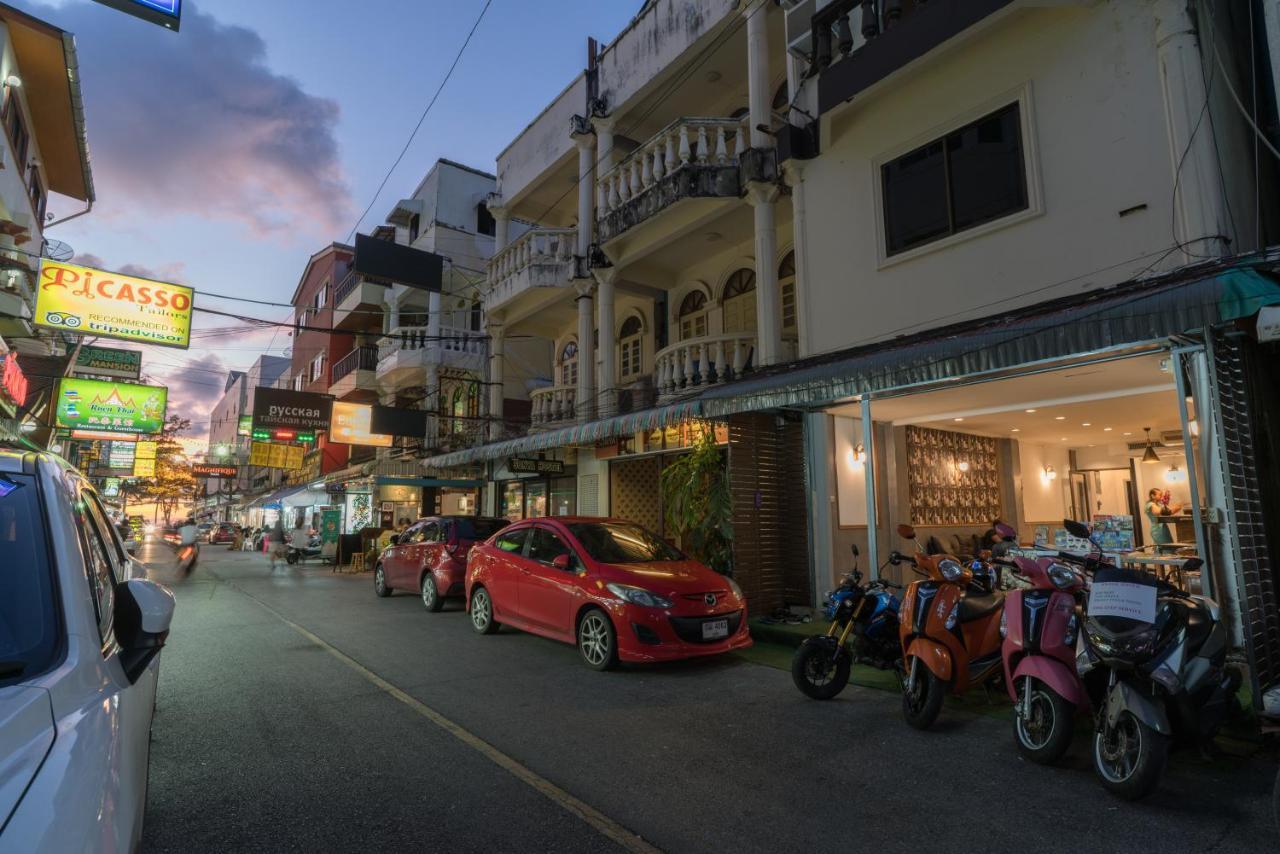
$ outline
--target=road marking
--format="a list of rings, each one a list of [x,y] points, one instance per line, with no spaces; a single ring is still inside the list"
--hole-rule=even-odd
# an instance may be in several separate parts
[[[259,605],[302,636],[328,653],[376,687],[444,730],[464,744],[478,752],[564,809],[587,823],[626,850],[638,854],[663,854],[660,850],[617,822],[595,809],[426,704],[397,687],[301,625],[291,620],[275,609],[234,583],[206,570],[210,576],[233,588]]]

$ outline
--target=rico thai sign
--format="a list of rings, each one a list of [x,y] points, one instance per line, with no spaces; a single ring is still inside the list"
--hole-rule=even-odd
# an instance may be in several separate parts
[[[189,347],[194,291],[188,287],[119,274],[45,259],[41,259],[36,305],[35,322],[39,326],[97,336],[181,348]]]
[[[218,478],[235,478],[238,474],[238,467],[234,465],[206,464],[197,463],[192,465],[192,475],[195,477]]]
[[[280,429],[311,432],[327,430],[330,426],[333,398],[320,394],[259,386],[254,392],[253,429]]]
[[[81,346],[76,356],[75,373],[135,380],[139,378],[141,369],[141,351],[89,346]]]
[[[120,434],[154,434],[160,432],[164,424],[167,401],[167,389],[162,387],[63,377],[58,384],[55,411],[56,426],[77,431],[102,431]]]

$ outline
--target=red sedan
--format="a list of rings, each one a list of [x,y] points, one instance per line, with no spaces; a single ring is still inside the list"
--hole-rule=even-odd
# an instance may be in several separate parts
[[[395,589],[416,591],[421,595],[424,606],[431,612],[439,612],[445,598],[462,598],[469,551],[476,543],[490,537],[508,523],[505,519],[459,516],[441,516],[421,519],[392,540],[392,544],[383,551],[374,572],[375,594],[380,597],[390,596]]]
[[[602,671],[619,662],[654,662],[721,653],[750,646],[745,599],[736,582],[689,558],[648,530],[628,521],[596,518],[558,517],[517,522],[473,550],[466,577],[468,609],[474,629],[490,635],[502,624],[577,645],[586,664]]]

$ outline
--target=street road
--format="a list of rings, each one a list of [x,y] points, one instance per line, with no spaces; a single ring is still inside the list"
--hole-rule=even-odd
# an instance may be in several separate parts
[[[487,638],[474,635],[459,604],[429,615],[415,595],[376,599],[369,576],[340,576],[318,567],[269,572],[264,557],[207,546],[191,580],[174,580],[169,548],[149,543],[142,555],[156,578],[173,584],[179,608],[163,655],[143,851],[715,851],[885,851],[1084,852],[1138,850],[1169,852],[1275,852],[1279,843],[1270,825],[1269,799],[1275,767],[1262,760],[1205,760],[1179,753],[1156,796],[1136,806],[1111,799],[1095,784],[1084,746],[1078,742],[1064,767],[1045,770],[1018,758],[1007,720],[947,710],[935,732],[919,733],[903,724],[896,694],[853,687],[826,704],[801,697],[784,671],[734,658],[599,674],[583,667],[574,648],[509,630]]]

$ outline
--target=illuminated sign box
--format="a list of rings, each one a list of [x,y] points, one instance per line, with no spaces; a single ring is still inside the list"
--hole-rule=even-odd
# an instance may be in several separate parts
[[[106,441],[111,441],[115,442],[119,441],[128,442],[137,441],[138,436],[129,434],[106,431],[90,430],[71,430],[70,437],[77,440]]]
[[[76,356],[74,373],[84,375],[102,376],[132,380],[139,379],[141,368],[141,351],[125,350],[93,346],[81,346]]]
[[[203,464],[193,464],[192,469],[192,474],[196,477],[219,478],[235,478],[238,474],[238,467],[233,465]]]
[[[158,434],[164,425],[167,401],[167,389],[159,386],[141,385],[74,378],[63,378],[59,381],[55,410],[55,426],[79,431],[93,431],[123,434]]]
[[[194,290],[184,286],[154,281],[45,259],[41,259],[36,302],[35,323],[39,326],[94,336],[140,342],[185,349],[189,346]]]
[[[120,11],[177,32],[180,28],[182,5],[182,0],[97,0],[97,2]]]
[[[259,467],[278,468],[294,470],[301,469],[304,464],[304,451],[300,445],[294,445],[260,442],[251,442],[249,465]]]
[[[265,442],[274,441],[311,443],[315,441],[315,434],[311,432],[301,432],[284,429],[261,429],[253,428],[249,434],[253,440]]]
[[[326,395],[260,386],[255,389],[252,421],[254,430],[292,431],[296,433],[312,433],[329,429],[333,398]]]
[[[334,401],[332,409],[332,422],[329,439],[336,444],[342,444],[379,447],[392,447],[394,438],[389,435],[375,434],[371,432],[372,409],[371,405]]]
[[[237,436],[247,437],[251,436],[253,432],[252,423],[252,415],[247,414],[240,416],[238,423]]]

